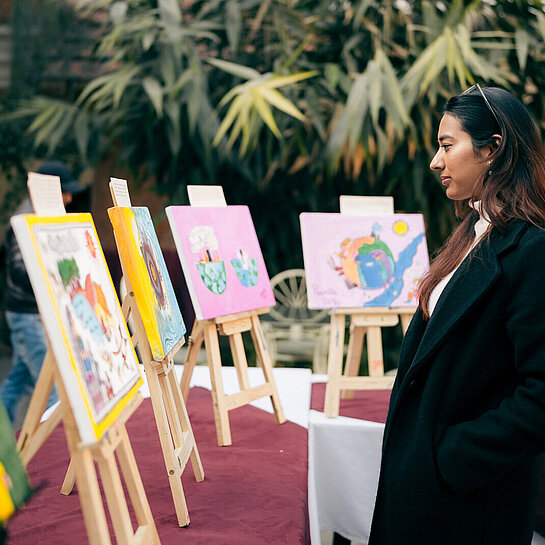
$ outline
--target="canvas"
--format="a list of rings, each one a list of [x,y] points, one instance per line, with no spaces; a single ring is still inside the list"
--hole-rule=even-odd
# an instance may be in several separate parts
[[[312,309],[374,307],[409,307],[417,305],[416,292],[421,276],[428,270],[429,261],[423,217],[419,214],[396,214],[381,216],[353,216],[331,213],[302,213],[300,217],[305,271],[307,283],[308,306]]]
[[[82,442],[88,444],[100,439],[143,383],[138,363],[102,251],[91,214],[69,214],[56,217],[44,217],[33,215],[18,215],[11,220],[36,297],[42,320],[68,396]]]
[[[166,211],[195,311],[196,317],[200,320],[272,306],[275,302],[266,268],[249,210],[247,206],[203,207],[179,206],[170,206]]]
[[[18,509],[28,500],[32,492],[27,475],[17,451],[13,429],[5,408],[0,401],[0,524],[4,524],[14,513]]]
[[[118,251],[133,291],[137,306],[142,319],[153,357],[157,361],[163,360],[183,337],[186,330],[151,218],[148,207],[115,207],[109,209],[108,213],[113,227]]]

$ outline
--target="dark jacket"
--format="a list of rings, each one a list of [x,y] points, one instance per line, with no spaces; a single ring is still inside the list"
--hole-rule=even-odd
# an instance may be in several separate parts
[[[23,260],[20,249],[16,240],[13,230],[10,226],[6,232],[5,247],[6,271],[6,290],[4,296],[4,306],[6,310],[14,312],[31,313],[38,313],[37,305],[32,288]],[[32,213],[33,209],[30,201],[27,197],[19,206],[14,214]]]
[[[407,332],[401,352],[398,373],[392,394],[383,443],[383,458],[369,545],[530,545],[538,482],[539,455],[545,448],[545,232],[521,221],[513,221],[502,235],[494,231],[465,259],[446,287],[429,322],[424,320],[420,311],[416,313]]]

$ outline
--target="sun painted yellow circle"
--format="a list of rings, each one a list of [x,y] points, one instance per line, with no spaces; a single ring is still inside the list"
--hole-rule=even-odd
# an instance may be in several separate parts
[[[408,229],[408,225],[403,221],[398,221],[394,224],[393,228],[395,233],[399,235],[405,235]]]

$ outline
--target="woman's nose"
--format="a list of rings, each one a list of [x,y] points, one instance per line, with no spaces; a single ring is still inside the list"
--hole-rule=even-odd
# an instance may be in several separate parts
[[[438,150],[433,158],[430,163],[430,169],[435,170],[442,170],[443,166],[443,163],[441,155],[442,149]]]

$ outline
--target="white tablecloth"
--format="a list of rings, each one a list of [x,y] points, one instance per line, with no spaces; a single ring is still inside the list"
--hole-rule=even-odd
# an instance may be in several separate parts
[[[348,539],[367,544],[378,482],[384,424],[346,417],[328,418],[321,412],[311,410],[309,416],[309,514],[311,541],[313,545],[320,545],[320,530],[329,530],[337,532]]]

